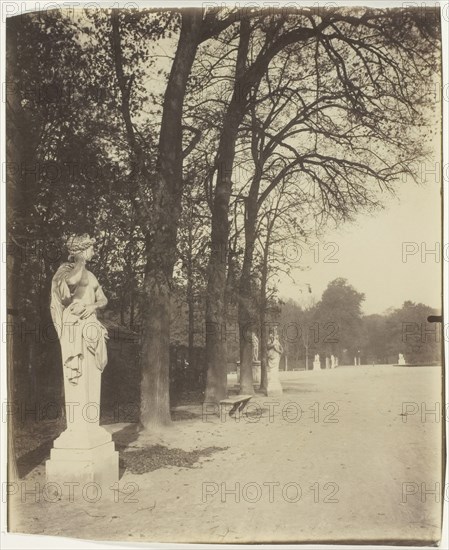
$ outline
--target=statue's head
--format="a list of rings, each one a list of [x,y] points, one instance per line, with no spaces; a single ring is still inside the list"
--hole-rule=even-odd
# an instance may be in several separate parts
[[[69,255],[69,261],[82,254],[87,261],[91,260],[94,254],[94,250],[93,246],[95,243],[95,239],[91,238],[87,233],[82,235],[74,235],[70,236],[67,242],[67,248]]]

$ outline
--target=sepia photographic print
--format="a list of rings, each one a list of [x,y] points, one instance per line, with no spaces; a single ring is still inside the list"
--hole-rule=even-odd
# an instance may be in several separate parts
[[[449,253],[444,212],[447,195],[447,30],[449,15],[448,2],[261,2],[135,2],[2,2],[2,9],[2,325],[2,542],[5,548],[70,547],[147,547],[152,543],[204,545],[342,545],[444,547],[447,536],[446,421],[444,348],[449,335],[443,315]]]

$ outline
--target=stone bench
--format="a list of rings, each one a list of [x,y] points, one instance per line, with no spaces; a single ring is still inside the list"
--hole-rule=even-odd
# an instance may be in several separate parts
[[[229,416],[231,416],[238,411],[241,413],[249,401],[253,396],[251,395],[236,395],[238,396],[229,397],[225,399],[220,401],[220,406],[229,405],[233,405],[229,412]]]

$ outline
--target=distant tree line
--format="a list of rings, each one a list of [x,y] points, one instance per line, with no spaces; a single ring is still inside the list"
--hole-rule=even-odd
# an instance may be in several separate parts
[[[433,323],[428,321],[429,316],[436,315],[438,311],[424,304],[405,301],[401,308],[390,309],[383,314],[363,315],[362,305],[365,298],[364,294],[357,292],[345,279],[339,278],[329,283],[320,301],[302,307],[300,301],[290,300],[282,304],[279,319],[280,332],[283,340],[288,368],[293,369],[311,369],[314,355],[319,353],[323,368],[327,359],[332,355],[339,358],[339,365],[353,365],[356,358],[362,364],[397,364],[399,353],[403,354],[407,364],[441,364],[442,350],[442,328],[440,323]]]

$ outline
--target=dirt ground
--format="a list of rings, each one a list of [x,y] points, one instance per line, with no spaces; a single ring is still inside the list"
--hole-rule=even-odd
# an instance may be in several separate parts
[[[225,414],[218,417],[196,406],[179,407],[176,412],[180,419],[164,434],[135,434],[135,425],[117,424],[108,426],[121,453],[122,472],[118,487],[102,489],[102,494],[74,489],[72,499],[68,488],[55,495],[46,490],[44,460],[18,482],[16,494],[11,498],[10,525],[11,531],[101,540],[239,543],[248,542],[308,542],[393,541],[431,543],[439,540],[443,483],[442,479],[441,434],[443,425],[441,416],[441,367],[343,366],[333,370],[280,373],[284,394],[280,399],[256,395],[242,416],[234,420]],[[159,467],[158,456],[166,457],[166,466]],[[230,375],[229,386],[235,385],[235,377]],[[437,404],[440,414],[431,414]]]

